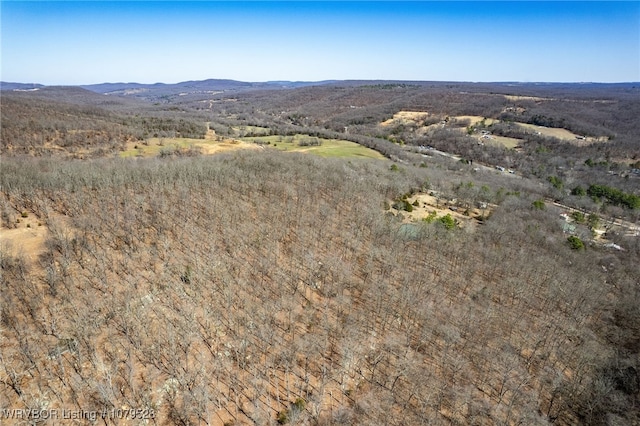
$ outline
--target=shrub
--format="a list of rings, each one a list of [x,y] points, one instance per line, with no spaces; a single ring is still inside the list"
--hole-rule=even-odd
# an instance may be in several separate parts
[[[316,146],[321,146],[322,144],[322,140],[316,137],[306,137],[301,139],[298,143],[299,147]]]
[[[434,211],[432,211],[428,216],[423,218],[422,221],[426,222],[427,223],[431,223],[435,221],[437,216],[437,213]]]
[[[538,210],[545,210],[546,208],[546,204],[545,206],[544,200],[540,199],[535,201],[532,204],[533,207]]]
[[[624,192],[615,188],[610,187],[603,185],[591,185],[586,191],[588,195],[597,200],[601,198],[604,198],[612,204],[622,206],[631,209],[636,209],[640,208],[640,196]]]
[[[282,410],[284,411],[279,411],[277,415],[277,420],[278,424],[285,424],[289,422],[288,410]]]
[[[164,158],[172,156],[174,154],[174,150],[170,149],[161,149],[158,155],[162,158]]]
[[[585,247],[584,242],[579,238],[575,236],[570,236],[567,238],[567,242],[568,242],[571,249],[576,250],[583,250]]]
[[[403,211],[412,212],[413,210],[413,206],[407,201],[403,199],[396,201],[392,206],[392,208],[396,210]]]
[[[571,194],[571,195],[578,196],[585,196],[586,194],[586,190],[582,187],[579,185],[572,189]]]
[[[455,228],[457,224],[455,219],[449,214],[448,214],[444,216],[443,216],[438,219],[439,222],[443,224],[445,228],[449,230]]]
[[[285,424],[290,422],[293,417],[305,410],[306,402],[301,398],[297,398],[295,402],[291,403],[289,409],[280,411],[277,415],[277,422],[280,424]]]
[[[549,176],[547,180],[551,183],[553,187],[557,189],[561,189],[563,188],[563,184],[559,177],[553,176]]]
[[[574,211],[571,215],[574,220],[578,223],[584,223],[586,220],[584,213],[578,211]]]
[[[191,282],[192,272],[191,267],[187,265],[183,274],[181,274],[180,279],[183,283],[188,284],[192,283]]]

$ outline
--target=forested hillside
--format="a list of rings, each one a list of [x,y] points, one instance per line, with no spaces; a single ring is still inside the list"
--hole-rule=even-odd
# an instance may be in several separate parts
[[[162,102],[80,92],[66,96],[33,92],[2,92],[2,161],[0,169],[0,424],[19,424],[12,409],[87,413],[76,424],[241,425],[247,424],[378,425],[526,424],[595,425],[640,424],[640,240],[638,236],[638,130],[623,110],[638,110],[638,104],[623,89],[585,93],[575,88],[512,88],[510,93],[497,93],[496,87],[347,82],[315,87],[188,94]],[[345,154],[344,146],[352,141],[383,153],[383,159]],[[534,124],[544,115],[565,127]],[[227,151],[210,156],[205,148],[224,146]],[[173,155],[193,146],[189,156]],[[323,148],[323,158],[309,148]]]
[[[141,111],[139,103],[123,99],[106,98],[85,90],[74,88],[55,88],[26,93],[3,92],[2,97],[1,137],[2,143],[0,154],[15,155],[27,154],[37,156],[60,155],[78,158],[107,156],[115,154],[124,149],[126,142],[143,141],[150,137],[183,137],[204,138],[206,127],[203,123],[150,108],[146,103]]]

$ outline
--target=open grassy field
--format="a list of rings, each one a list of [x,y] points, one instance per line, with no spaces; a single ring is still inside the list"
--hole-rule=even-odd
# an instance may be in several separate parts
[[[450,117],[454,124],[457,122],[464,122],[468,120],[470,124],[468,125],[474,126],[484,121],[484,124],[488,126],[495,123],[500,121],[492,118],[488,118],[480,116],[464,115],[460,115],[462,116],[458,116]]]
[[[557,100],[554,98],[542,97],[532,96],[528,96],[508,95],[504,95],[504,99],[505,98],[511,101],[527,100],[534,101],[550,101]]]
[[[267,145],[281,151],[290,152],[308,152],[323,157],[333,157],[340,158],[355,157],[379,159],[384,159],[385,157],[377,151],[370,149],[350,141],[334,139],[312,138],[306,135],[298,135],[292,136],[280,136],[280,135],[260,137],[248,137],[240,139],[244,142],[248,142]],[[314,146],[302,146],[299,144],[306,139],[311,139],[320,141],[322,145]]]
[[[144,142],[128,143],[125,151],[120,152],[120,156],[124,158],[139,157],[151,157],[161,155],[163,150],[167,152],[196,150],[205,155],[209,155],[232,150],[245,149],[259,149],[257,145],[245,143],[234,139],[226,139],[219,141],[208,139],[174,138],[166,138],[162,139],[156,138],[150,138]]]
[[[519,126],[527,130],[535,132],[539,132],[540,135],[548,137],[554,137],[562,140],[567,141],[579,146],[599,142],[606,142],[610,139],[606,136],[595,137],[587,136],[587,137],[579,135],[563,128],[553,128],[524,123],[518,123]]]
[[[563,140],[572,141],[576,141],[578,135],[565,129],[561,128],[553,128],[524,123],[517,123],[518,126],[526,130],[534,133],[538,133],[543,136],[550,137],[554,137]]]
[[[125,150],[120,153],[122,158],[141,157],[151,157],[161,155],[163,150],[168,152],[177,151],[197,150],[201,153],[206,155],[239,149],[260,149],[265,146],[272,147],[281,151],[290,152],[308,152],[323,157],[349,158],[354,157],[380,159],[386,158],[376,151],[362,146],[356,143],[344,140],[315,138],[304,135],[286,136],[277,136],[249,137],[239,139],[226,139],[219,141],[208,139],[174,138],[151,138],[143,142],[128,143]],[[305,139],[317,139],[322,143],[317,146],[301,146],[300,142]]]
[[[493,135],[492,134],[491,139],[484,143],[497,144],[503,146],[506,148],[511,149],[515,148],[523,142],[521,139],[516,138]]]

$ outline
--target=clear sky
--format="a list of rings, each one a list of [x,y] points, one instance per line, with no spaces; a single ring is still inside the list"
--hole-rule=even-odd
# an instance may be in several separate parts
[[[543,1],[355,2],[285,2],[85,1],[9,1],[1,0],[1,81],[74,85],[108,82],[174,83],[179,81],[225,78],[243,81],[357,79],[469,81],[578,82],[640,82],[640,2]]]

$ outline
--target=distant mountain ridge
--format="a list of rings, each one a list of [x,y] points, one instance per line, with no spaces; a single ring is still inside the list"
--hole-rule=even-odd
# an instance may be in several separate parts
[[[580,87],[591,89],[589,95],[596,96],[594,90],[599,91],[598,97],[607,94],[601,91],[613,90],[635,96],[640,92],[640,82],[616,83],[567,83],[503,82],[408,81],[400,80],[328,80],[311,82],[307,81],[285,81],[247,82],[228,79],[208,79],[204,80],[193,80],[176,83],[156,83],[150,84],[131,82],[104,83],[84,85],[50,86],[34,83],[0,82],[0,91],[30,91],[70,89],[83,89],[96,94],[120,96],[138,100],[164,103],[176,98],[200,97],[225,92],[242,92],[258,90],[286,90],[317,86],[339,85],[344,87],[361,86],[414,86],[446,87],[450,89],[492,91],[508,93],[515,92],[539,96],[558,95],[562,90]]]
[[[99,93],[106,94],[126,94],[131,91],[157,92],[161,91],[167,94],[177,93],[183,91],[188,91],[229,90],[246,88],[251,87],[254,83],[241,82],[233,80],[211,79],[199,81],[188,81],[171,84],[163,83],[145,84],[132,82],[128,83],[118,82],[120,83],[106,83],[86,85],[81,85],[82,88]]]
[[[36,90],[45,86],[41,84],[31,83],[26,83],[8,82],[0,81],[0,90],[28,91],[32,90]]]
[[[289,81],[247,82],[225,79],[208,79],[194,81],[194,80],[175,83],[159,83],[148,84],[132,82],[123,82],[68,86],[67,87],[81,88],[96,93],[107,95],[125,96],[151,100],[173,96],[203,93],[268,89],[293,89],[303,87],[330,84],[337,81],[321,81],[317,82]],[[64,86],[50,86],[32,83],[0,82],[0,90],[21,91],[35,91],[43,88],[62,87]]]
[[[157,96],[166,96],[179,95],[208,92],[231,91],[241,91],[255,89],[275,89],[280,88],[285,89],[326,84],[329,82],[297,82],[285,81],[263,82],[246,82],[227,79],[209,79],[197,81],[186,81],[172,84],[160,83],[151,84],[131,83],[108,83],[79,86],[85,89],[99,93],[113,95],[129,95],[147,98]]]

